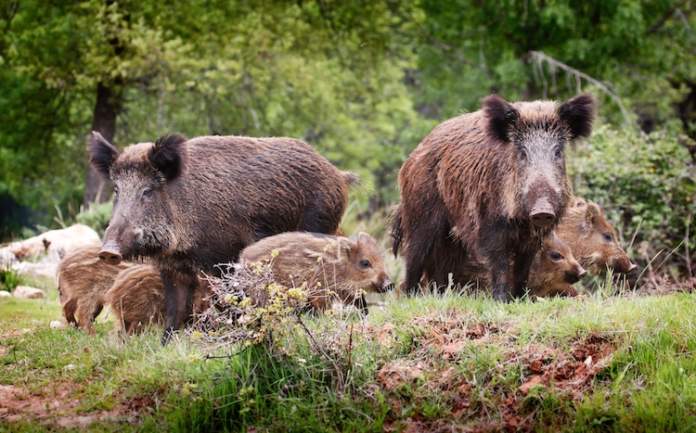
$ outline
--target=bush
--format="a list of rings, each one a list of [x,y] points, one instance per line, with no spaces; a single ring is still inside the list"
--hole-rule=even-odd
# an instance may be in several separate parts
[[[107,203],[94,204],[88,209],[82,211],[75,216],[76,223],[80,223],[90,227],[96,231],[102,236],[108,225],[112,211],[112,202],[105,202]]]
[[[648,135],[633,129],[615,129],[605,125],[596,128],[589,143],[579,145],[568,155],[569,167],[576,194],[596,202],[605,209],[607,215],[623,235],[627,245],[635,235],[634,245],[641,245],[639,258],[652,257],[662,250],[658,263],[672,250],[679,249],[672,257],[671,263],[679,265],[681,270],[685,269],[686,259],[684,242],[687,242],[693,264],[696,245],[695,238],[685,241],[688,228],[695,212],[694,198],[696,194],[695,170],[694,163],[682,141],[688,139],[668,128]]]
[[[5,291],[12,292],[17,286],[21,284],[21,280],[19,274],[15,271],[11,269],[0,269],[0,291]]]

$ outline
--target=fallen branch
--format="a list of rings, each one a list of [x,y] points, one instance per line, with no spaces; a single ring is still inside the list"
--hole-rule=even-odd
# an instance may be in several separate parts
[[[540,65],[545,63],[551,66],[551,68],[557,68],[562,70],[575,78],[578,89],[580,88],[581,80],[584,80],[594,85],[611,98],[618,106],[624,118],[625,123],[630,124],[630,117],[628,112],[622,102],[620,97],[606,84],[601,81],[590,76],[583,72],[555,59],[540,51],[530,51],[529,55],[536,65]]]

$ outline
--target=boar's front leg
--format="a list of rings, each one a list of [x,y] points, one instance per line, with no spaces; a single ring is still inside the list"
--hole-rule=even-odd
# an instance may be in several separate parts
[[[512,300],[513,280],[513,270],[511,265],[512,259],[507,243],[506,235],[508,231],[508,226],[504,221],[499,221],[483,228],[480,234],[480,242],[479,247],[482,255],[489,264],[490,280],[493,298],[499,301],[506,302]]]
[[[193,271],[185,272],[164,268],[160,272],[165,291],[165,305],[166,309],[165,328],[162,338],[162,345],[167,344],[171,338],[174,331],[181,329],[185,322],[192,315],[192,295],[196,285],[196,279]]]
[[[531,266],[536,253],[536,251],[530,250],[521,250],[523,251],[518,251],[515,257],[513,270],[514,286],[514,290],[513,295],[516,297],[520,297],[524,295],[526,290]]]

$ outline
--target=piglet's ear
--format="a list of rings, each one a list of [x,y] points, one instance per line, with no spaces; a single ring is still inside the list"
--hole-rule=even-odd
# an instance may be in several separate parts
[[[375,244],[375,242],[374,238],[367,233],[363,232],[360,232],[357,236],[357,244],[360,245],[366,245]]]
[[[183,136],[178,134],[171,134],[160,137],[155,143],[148,153],[148,159],[150,163],[157,171],[161,172],[167,180],[171,180],[179,176],[184,164],[184,145],[187,139]]]
[[[117,158],[119,153],[117,149],[110,143],[97,131],[93,131],[90,136],[89,141],[90,162],[92,165],[103,177],[108,179],[110,174],[110,169]]]
[[[582,94],[565,102],[558,107],[558,115],[562,122],[566,124],[571,133],[571,138],[574,139],[580,137],[588,137],[591,133],[595,110],[595,99],[589,94]]]
[[[486,114],[488,121],[487,129],[491,136],[501,141],[505,142],[509,142],[509,131],[517,122],[520,116],[519,112],[508,102],[502,98],[496,95],[490,95],[483,100],[482,104],[482,108]]]
[[[588,227],[593,227],[597,219],[601,215],[601,211],[599,206],[594,203],[588,203],[586,211],[586,223]]]

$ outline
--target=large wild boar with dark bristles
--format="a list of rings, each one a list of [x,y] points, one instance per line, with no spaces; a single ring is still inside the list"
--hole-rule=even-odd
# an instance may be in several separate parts
[[[157,264],[165,288],[166,312],[164,341],[189,318],[192,310],[192,294],[197,283],[196,273],[200,270],[215,274],[215,264],[234,261],[244,247],[264,237],[287,231],[335,232],[346,206],[349,185],[354,179],[353,175],[339,170],[306,143],[291,138],[256,138],[229,136],[209,136],[187,139],[180,135],[167,135],[152,143],[133,144],[120,152],[95,131],[90,142],[91,164],[114,183],[114,208],[100,254],[102,259],[112,263],[141,256],[151,256]]]
[[[482,262],[489,273],[494,298],[505,301],[524,293],[531,264],[545,237],[554,229],[563,213],[571,193],[566,173],[564,148],[573,140],[590,135],[595,102],[590,95],[581,95],[562,103],[543,101],[510,103],[494,94],[484,99],[481,110],[456,117],[437,126],[411,154],[400,170],[401,201],[394,220],[393,233],[395,254],[402,246],[407,265],[405,287],[411,293],[417,291],[420,283],[434,283],[440,287],[447,285],[451,278],[454,283],[466,283],[466,276],[459,272],[470,261]]]

